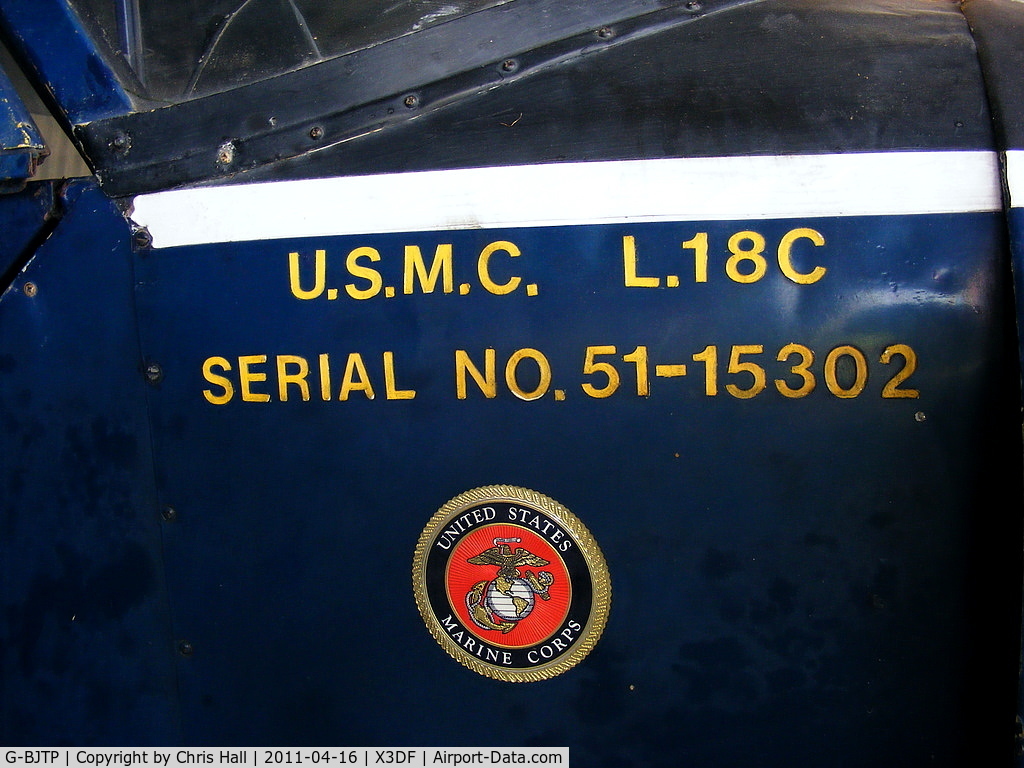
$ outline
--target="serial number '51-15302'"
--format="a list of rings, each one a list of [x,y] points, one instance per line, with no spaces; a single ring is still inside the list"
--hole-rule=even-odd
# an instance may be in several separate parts
[[[652,396],[652,379],[673,379],[694,376],[701,382],[692,391],[712,398],[723,392],[737,399],[751,399],[768,390],[793,400],[811,395],[821,379],[830,395],[848,400],[864,394],[871,369],[877,365],[884,380],[879,395],[886,399],[918,398],[920,392],[907,383],[919,364],[916,352],[909,345],[898,343],[887,346],[871,358],[855,345],[841,343],[820,356],[803,344],[790,343],[771,353],[761,344],[739,344],[723,349],[711,344],[689,355],[686,362],[651,362],[648,346],[640,345],[621,355],[615,345],[586,346],[580,366],[562,366],[577,382],[571,386],[555,387],[555,374],[549,357],[535,348],[518,348],[507,357],[499,380],[497,351],[491,347],[476,353],[461,349],[454,350],[452,389],[456,399],[497,398],[502,380],[509,393],[522,400],[533,401],[550,394],[557,402],[566,400],[569,392],[578,392],[590,398],[605,399],[624,389],[642,398]],[[414,389],[400,387],[394,352],[385,351],[378,357],[354,353],[305,355],[241,355],[233,360],[220,356],[207,357],[202,366],[203,377],[209,385],[202,394],[210,404],[223,405],[233,402],[346,401],[353,397],[372,400],[382,393],[385,400],[413,400],[419,393]],[[678,386],[664,386],[665,394],[682,394]]]

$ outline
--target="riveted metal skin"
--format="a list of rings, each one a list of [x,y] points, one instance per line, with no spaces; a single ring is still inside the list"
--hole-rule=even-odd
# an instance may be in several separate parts
[[[5,285],[0,304],[0,742],[13,745],[334,744],[568,746],[574,765],[1014,765],[1020,648],[1022,466],[1015,260],[1021,258],[1013,163],[1021,145],[1020,4],[863,1],[479,3],[462,14],[418,17],[374,43],[326,56],[327,5],[297,1],[269,40],[245,38],[274,4],[228,5],[198,41],[158,26],[148,6],[135,36],[112,28],[105,39],[144,43],[110,58],[95,35],[107,13],[96,1],[0,4],[4,34],[40,88],[49,88],[97,176],[0,197]],[[572,576],[600,542],[599,588]],[[186,74],[168,57],[177,48],[202,52]],[[578,654],[588,604],[600,609]],[[250,57],[261,46],[277,70]]]

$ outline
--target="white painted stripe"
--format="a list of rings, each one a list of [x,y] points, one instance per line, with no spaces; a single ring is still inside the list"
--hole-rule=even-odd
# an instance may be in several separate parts
[[[1006,177],[1010,200],[1009,203],[1011,207],[1024,207],[1024,150],[1011,150],[1006,152]]]
[[[1001,209],[998,159],[995,153],[952,151],[666,159],[511,166],[275,182],[169,191],[135,197],[132,219],[151,233],[154,247],[301,237],[488,228],[673,221],[762,219],[824,216],[891,215],[992,211]]]

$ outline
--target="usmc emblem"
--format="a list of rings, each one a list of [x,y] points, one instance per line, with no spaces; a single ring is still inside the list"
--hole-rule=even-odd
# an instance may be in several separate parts
[[[423,530],[416,550],[413,570],[414,592],[422,616],[435,640],[455,659],[482,675],[513,682],[542,680],[565,672],[583,659],[595,645],[606,623],[610,602],[610,581],[603,556],[588,530],[571,512],[554,500],[536,492],[512,486],[488,486],[463,493],[442,506]]]
[[[513,629],[532,612],[534,605],[534,594],[545,600],[550,600],[549,588],[555,579],[548,571],[541,571],[539,576],[528,570],[524,579],[517,566],[524,565],[544,566],[550,563],[519,546],[513,554],[508,544],[522,542],[522,538],[497,538],[493,540],[495,546],[466,561],[476,565],[499,565],[496,578],[492,581],[479,581],[465,596],[472,620],[481,628],[497,630],[506,633]]]

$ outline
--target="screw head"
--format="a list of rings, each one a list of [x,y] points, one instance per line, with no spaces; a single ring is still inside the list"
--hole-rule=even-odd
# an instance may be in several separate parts
[[[614,36],[614,30],[609,26],[603,26],[597,30],[597,37],[604,39],[609,39]]]
[[[178,650],[181,655],[187,657],[193,655],[194,651],[194,647],[190,642],[186,641],[181,641],[178,645]]]
[[[220,145],[217,152],[217,162],[222,165],[229,165],[234,162],[236,153],[236,144],[232,141],[227,141]]]
[[[173,507],[167,506],[162,509],[161,514],[162,519],[167,522],[172,522],[176,521],[178,517],[178,513]]]
[[[146,228],[138,228],[132,234],[132,242],[135,247],[139,249],[148,249],[152,244],[152,236]]]
[[[502,62],[501,67],[502,71],[507,73],[511,73],[516,71],[519,67],[518,62],[514,59],[509,58]]]
[[[413,94],[409,94],[403,99],[403,103],[406,107],[411,109],[417,107],[419,103],[419,99],[417,95]]]
[[[323,137],[324,131],[321,126],[314,126],[310,129],[309,133],[310,139],[317,140]]]
[[[38,287],[36,283],[29,281],[23,284],[23,292],[25,296],[31,298],[37,295]]]
[[[157,384],[162,380],[163,376],[162,367],[156,363],[148,363],[145,368],[144,373],[147,380],[150,384]]]
[[[131,139],[130,135],[123,131],[119,131],[111,137],[108,146],[115,152],[121,154],[127,153],[131,147]]]

